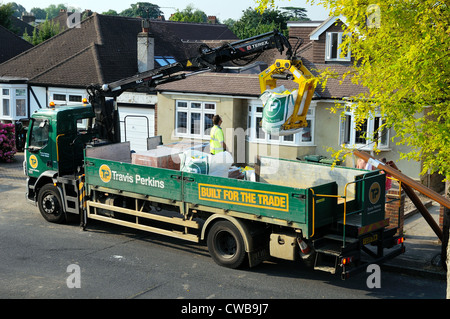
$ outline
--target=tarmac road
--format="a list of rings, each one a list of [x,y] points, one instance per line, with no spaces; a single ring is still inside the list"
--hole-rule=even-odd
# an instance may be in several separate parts
[[[409,272],[383,270],[381,274],[381,288],[368,288],[368,273],[363,273],[343,282],[339,277],[309,269],[302,264],[273,259],[253,269],[233,270],[217,266],[210,257],[205,246],[192,244],[162,236],[93,221],[89,223],[87,231],[81,231],[77,221],[64,225],[50,224],[41,217],[37,208],[25,202],[25,180],[19,163],[10,164],[0,163],[0,299],[84,299],[88,298],[111,299],[182,299],[193,300],[224,299],[238,301],[246,300],[299,299],[445,299],[446,282],[435,277],[412,276]],[[175,314],[181,312],[181,307],[186,306],[188,301],[178,301],[168,311]]]

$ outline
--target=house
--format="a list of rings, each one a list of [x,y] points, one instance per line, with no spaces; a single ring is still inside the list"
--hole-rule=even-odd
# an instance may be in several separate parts
[[[182,60],[198,54],[198,48],[202,40],[214,41],[237,40],[236,36],[224,25],[192,24],[167,21],[151,20],[148,30],[142,30],[142,19],[94,14],[77,25],[68,28],[61,33],[0,65],[0,92],[10,92],[2,97],[4,106],[0,111],[0,121],[14,121],[29,117],[36,109],[48,107],[51,101],[58,105],[69,105],[81,102],[87,96],[86,87],[92,84],[100,84],[109,83],[155,67]],[[156,93],[136,92],[126,92],[117,99],[120,114],[123,140],[130,140],[134,149],[146,148],[145,138],[141,138],[142,133],[147,137],[154,136]],[[15,106],[19,97],[13,94],[20,94],[20,112]],[[15,99],[16,101],[5,104],[8,99]]]
[[[11,19],[12,27],[14,31],[18,36],[23,37],[24,33],[30,36],[32,36],[35,27],[31,24],[34,23],[34,17],[32,16],[23,15],[21,19],[18,18],[14,16],[11,16]]]
[[[308,155],[316,155],[330,157],[329,146],[338,150],[343,143],[350,148],[355,148],[371,152],[373,148],[373,142],[365,137],[364,132],[372,133],[383,123],[383,119],[377,114],[367,120],[361,129],[356,129],[352,113],[347,113],[342,117],[338,114],[331,113],[329,109],[337,103],[352,103],[348,98],[366,90],[362,87],[354,84],[347,78],[343,81],[336,79],[329,79],[326,88],[317,88],[307,116],[308,127],[298,134],[277,137],[266,134],[258,127],[262,117],[263,105],[259,98],[260,93],[257,71],[241,73],[206,73],[174,83],[165,84],[158,87],[158,107],[157,134],[162,136],[164,144],[182,140],[209,141],[208,129],[211,125],[211,118],[216,113],[222,116],[226,142],[237,163],[252,164],[256,162],[256,155],[277,156],[288,159],[303,159]],[[323,21],[289,22],[290,36],[301,37],[304,41],[297,53],[302,59],[305,66],[314,73],[319,69],[331,68],[340,74],[345,73],[351,66],[351,55],[342,56],[339,47],[343,34],[342,25],[346,20],[342,17],[331,17]],[[396,132],[386,130],[377,138],[378,148],[382,151],[375,157],[395,161],[404,173],[418,180],[421,169],[420,163],[399,160],[399,151],[405,151],[404,146],[397,146],[391,139]],[[276,58],[280,58],[275,51],[266,54],[264,59],[270,65]],[[357,158],[350,156],[343,165],[355,167]],[[279,81],[279,85],[286,83]]]

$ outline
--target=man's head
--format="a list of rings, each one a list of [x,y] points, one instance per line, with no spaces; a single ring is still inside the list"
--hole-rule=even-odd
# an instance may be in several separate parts
[[[213,124],[216,125],[220,125],[220,124],[222,121],[221,117],[218,115],[214,115],[213,120]]]

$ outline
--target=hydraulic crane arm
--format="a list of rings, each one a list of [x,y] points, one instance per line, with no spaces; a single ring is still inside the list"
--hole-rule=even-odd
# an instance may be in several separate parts
[[[278,49],[280,53],[287,49],[286,55],[289,60],[292,56],[292,49],[288,40],[278,31],[271,32],[231,43],[224,44],[223,46],[212,49],[205,45],[200,46],[199,51],[199,55],[180,62],[173,63],[163,67],[147,71],[118,81],[103,85],[98,93],[108,97],[115,97],[120,95],[123,91],[141,86],[145,84],[152,88],[160,84],[183,79],[190,75],[205,71],[220,71],[225,63],[230,62],[235,62],[263,52],[270,49]],[[191,73],[179,73],[185,71],[191,71]]]
[[[286,49],[286,58],[291,59],[293,55],[292,48],[287,38],[276,30],[275,31],[231,43],[228,43],[216,48],[210,48],[205,45],[201,45],[199,49],[199,55],[183,61],[140,73],[136,75],[103,85],[92,85],[87,88],[89,99],[96,116],[95,125],[99,132],[100,138],[113,142],[120,142],[120,133],[117,107],[114,104],[112,100],[106,100],[107,97],[111,98],[115,98],[122,94],[125,90],[138,88],[145,86],[151,89],[161,84],[184,79],[188,76],[207,71],[220,71],[225,63],[230,62],[244,61],[253,57],[258,57],[262,52],[272,49],[276,49],[282,54]]]

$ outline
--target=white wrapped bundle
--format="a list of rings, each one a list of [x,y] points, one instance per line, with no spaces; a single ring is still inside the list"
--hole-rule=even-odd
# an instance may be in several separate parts
[[[282,126],[294,112],[294,108],[298,93],[297,89],[291,92],[285,89],[283,85],[272,90],[266,90],[260,97],[264,107],[262,119],[262,128],[265,133],[280,136],[294,134],[302,131],[302,128],[291,130],[283,130]]]

